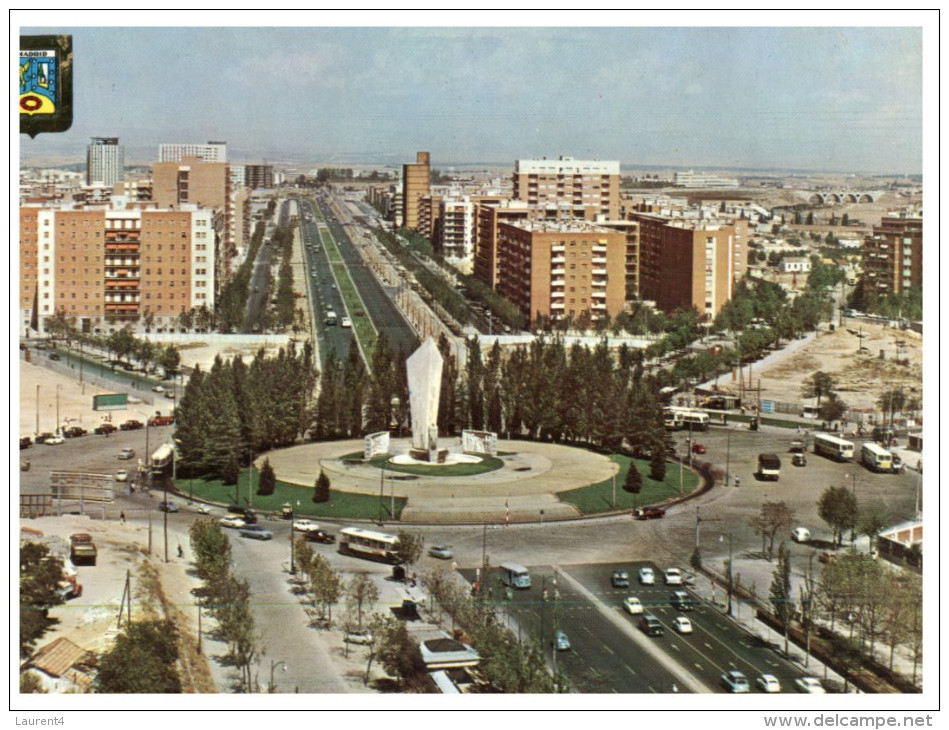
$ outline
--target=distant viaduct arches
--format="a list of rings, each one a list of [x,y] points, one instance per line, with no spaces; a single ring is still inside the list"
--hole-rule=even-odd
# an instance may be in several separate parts
[[[882,193],[878,191],[865,192],[863,191],[822,191],[818,192],[814,192],[808,197],[809,204],[816,205],[834,204],[845,203],[875,203]]]

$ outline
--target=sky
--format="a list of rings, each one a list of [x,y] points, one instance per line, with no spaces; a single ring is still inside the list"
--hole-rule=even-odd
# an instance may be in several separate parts
[[[415,150],[430,150],[434,165],[470,162],[512,163],[514,159],[564,155],[679,168],[734,167],[885,173],[921,173],[923,154],[923,30],[919,27],[455,27],[204,27],[67,27],[22,26],[21,33],[72,33],[75,62],[75,115],[72,129],[61,135],[20,136],[21,159],[54,154],[82,157],[91,136],[119,136],[130,161],[151,162],[160,143],[226,140],[231,159],[401,163],[414,160]]]

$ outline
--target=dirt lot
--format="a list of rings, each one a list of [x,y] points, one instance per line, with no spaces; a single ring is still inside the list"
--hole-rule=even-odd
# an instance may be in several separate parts
[[[844,327],[832,332],[825,332],[792,354],[772,358],[773,364],[753,365],[752,381],[756,388],[760,377],[762,398],[788,402],[799,400],[804,381],[818,370],[829,374],[837,381],[836,393],[854,410],[876,410],[879,397],[887,390],[902,387],[907,397],[922,399],[922,338],[917,333],[876,325],[849,323],[845,320]],[[904,343],[899,352],[900,361],[909,361],[898,365],[896,340]],[[882,350],[885,359],[879,359]]]

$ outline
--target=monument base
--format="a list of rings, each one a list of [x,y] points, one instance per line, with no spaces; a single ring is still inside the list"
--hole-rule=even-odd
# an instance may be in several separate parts
[[[447,448],[429,450],[425,449],[411,448],[408,455],[413,459],[420,462],[443,464],[446,462],[449,453]]]

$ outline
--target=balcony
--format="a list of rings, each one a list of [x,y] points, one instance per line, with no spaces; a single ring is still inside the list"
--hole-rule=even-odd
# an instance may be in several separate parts
[[[606,276],[608,271],[604,268],[593,268],[591,272],[593,276]]]
[[[607,265],[607,260],[605,256],[595,256],[590,259],[593,264]]]
[[[565,275],[565,269],[562,267],[555,267],[551,269],[551,276],[561,276]]]
[[[550,305],[550,309],[564,310],[565,306],[564,302],[560,301],[552,301]]]
[[[565,279],[559,278],[561,279],[553,279],[550,283],[551,287],[561,287],[565,286]]]
[[[606,299],[607,295],[606,292],[600,291],[595,291],[591,292],[591,297],[598,299]]]

